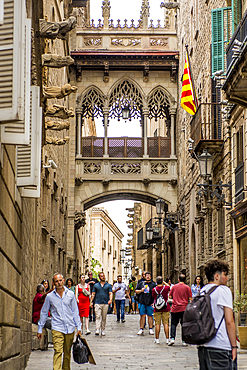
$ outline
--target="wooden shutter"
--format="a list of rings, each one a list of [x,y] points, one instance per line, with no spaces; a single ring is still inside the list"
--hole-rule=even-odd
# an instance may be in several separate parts
[[[240,22],[242,14],[242,7],[241,0],[232,0],[232,33],[234,33],[237,27]]]
[[[5,124],[1,126],[1,135],[3,144],[29,144],[30,120],[30,103],[31,63],[31,20],[26,18],[23,29],[21,49],[22,49],[21,57],[19,65],[22,67],[19,77],[23,80],[23,93],[24,91],[23,99],[19,100],[24,111],[23,120],[17,121],[13,121],[10,123]],[[1,70],[0,72],[0,79],[1,77]],[[1,115],[1,108],[0,113]]]
[[[0,0],[0,25],[4,24],[3,23],[4,15],[4,0]]]
[[[31,87],[30,119],[31,123],[30,128],[30,145],[18,145],[16,151],[17,149],[17,186],[22,187],[21,192],[22,197],[40,197],[40,187],[41,165],[41,152],[42,124],[42,108],[38,105],[40,105],[40,88],[36,86]]]
[[[212,73],[213,73],[219,70],[226,70],[226,50],[227,44],[230,39],[232,35],[232,11],[230,6],[225,8],[214,9],[211,11],[212,31]]]

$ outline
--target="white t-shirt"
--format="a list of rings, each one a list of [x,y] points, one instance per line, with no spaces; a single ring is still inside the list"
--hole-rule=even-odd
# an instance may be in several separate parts
[[[213,315],[215,322],[215,326],[217,329],[224,314],[224,307],[228,307],[233,309],[232,296],[231,290],[227,286],[223,285],[219,285],[217,289],[210,294],[211,300],[212,315]],[[209,342],[203,346],[227,350],[232,350],[226,328],[225,319],[223,319],[221,325],[214,338]],[[201,289],[200,294],[211,289],[211,288],[217,284],[207,284]]]
[[[114,290],[115,290],[120,287],[121,287],[121,290],[119,290],[116,292],[115,293],[115,300],[124,300],[125,298],[125,292],[127,289],[127,287],[125,283],[118,283],[118,282],[114,284],[113,289]]]

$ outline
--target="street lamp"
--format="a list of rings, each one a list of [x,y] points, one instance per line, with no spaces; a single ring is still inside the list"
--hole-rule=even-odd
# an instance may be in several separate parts
[[[151,241],[153,238],[153,229],[151,228],[147,228],[146,231],[146,236],[148,241]]]
[[[122,115],[124,120],[128,120],[130,115],[130,113],[129,106],[124,106],[122,109]]]
[[[156,205],[156,210],[157,214],[163,214],[165,206],[165,201],[163,199],[159,198],[159,199],[155,201]]]
[[[122,261],[125,257],[125,249],[120,249],[120,257]]]
[[[206,178],[210,177],[212,175],[213,157],[207,150],[204,150],[203,152],[198,158],[200,173],[201,177]]]
[[[124,273],[127,277],[129,270],[129,266],[127,262],[126,263],[124,267]]]

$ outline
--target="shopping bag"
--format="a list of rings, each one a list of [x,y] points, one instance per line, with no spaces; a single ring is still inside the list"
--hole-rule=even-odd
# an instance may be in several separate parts
[[[89,361],[89,357],[88,348],[84,345],[82,340],[80,336],[78,335],[75,342],[73,344],[73,358],[76,363],[81,364],[86,363]]]

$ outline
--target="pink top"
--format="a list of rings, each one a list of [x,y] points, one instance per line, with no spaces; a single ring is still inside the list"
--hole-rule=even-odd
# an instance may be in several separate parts
[[[183,283],[176,283],[172,288],[169,294],[173,298],[171,312],[175,313],[177,312],[181,312],[185,311],[186,308],[189,301],[189,298],[193,296],[192,295],[191,288],[187,285]]]

